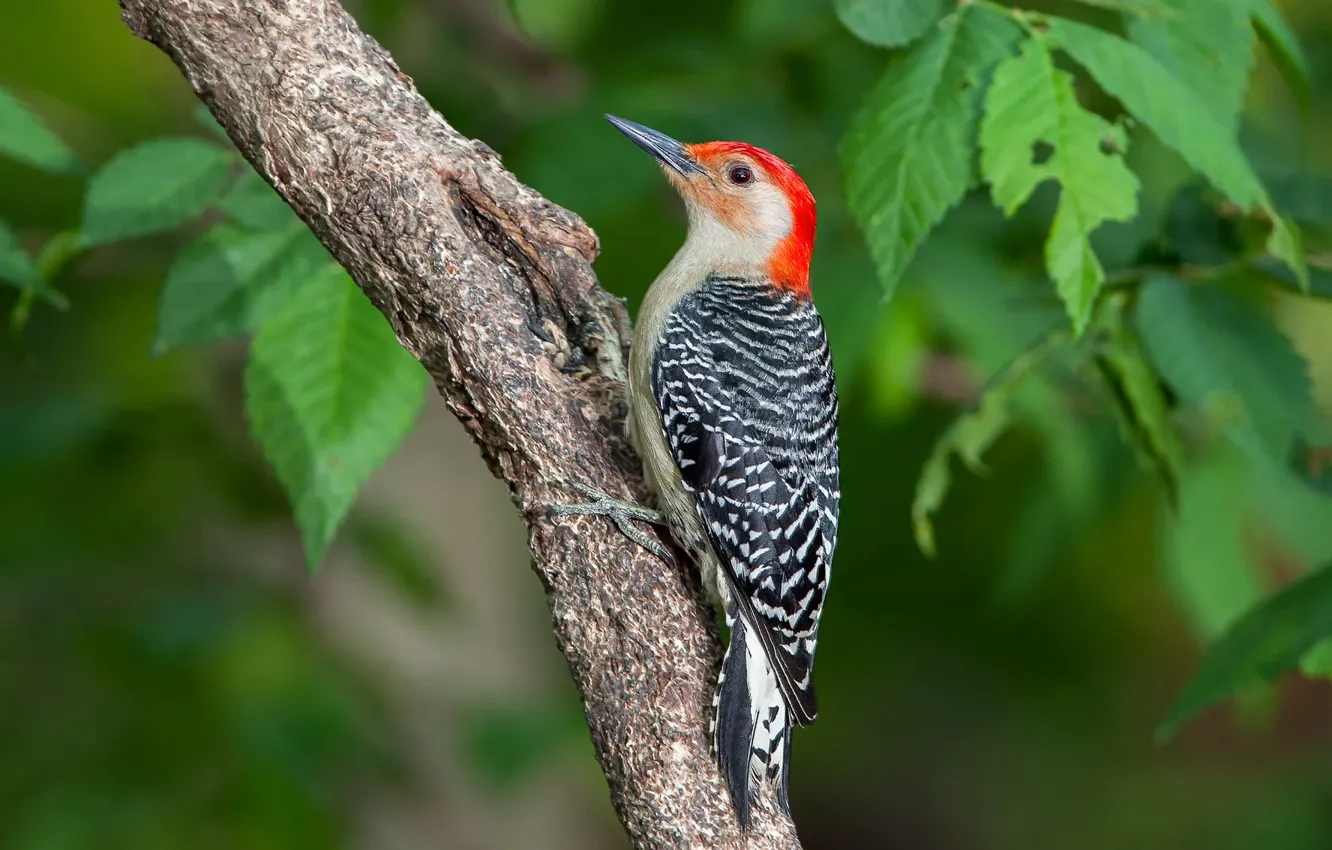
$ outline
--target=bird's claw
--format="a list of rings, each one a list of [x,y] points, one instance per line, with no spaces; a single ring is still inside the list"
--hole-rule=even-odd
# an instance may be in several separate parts
[[[659,526],[667,524],[661,513],[631,502],[615,499],[597,490],[579,482],[569,481],[566,485],[591,501],[583,504],[556,504],[549,507],[549,514],[558,516],[579,515],[597,515],[609,517],[626,537],[670,564],[675,565],[675,559],[669,549],[661,544],[659,540],[633,525],[631,521],[636,520]]]

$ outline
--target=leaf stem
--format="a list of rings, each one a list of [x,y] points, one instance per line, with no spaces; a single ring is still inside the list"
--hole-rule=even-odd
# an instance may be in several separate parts
[[[16,335],[21,333],[31,315],[32,309],[39,296],[60,311],[68,310],[70,306],[69,299],[53,286],[53,280],[72,260],[82,253],[83,249],[78,243],[78,230],[65,230],[50,238],[35,258],[36,280],[32,286],[22,291],[10,314],[11,332]]]

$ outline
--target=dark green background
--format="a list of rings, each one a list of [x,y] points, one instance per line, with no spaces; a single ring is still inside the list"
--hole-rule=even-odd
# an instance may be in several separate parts
[[[347,5],[455,127],[492,145],[522,180],[584,216],[602,239],[601,283],[634,304],[684,235],[679,204],[644,156],[602,120],[619,113],[690,141],[737,138],[768,147],[797,166],[819,200],[820,226],[812,283],[833,340],[843,395],[844,528],[819,649],[820,722],[795,736],[793,808],[806,848],[1324,850],[1332,845],[1332,703],[1325,684],[1299,682],[1208,713],[1165,748],[1150,735],[1197,661],[1196,632],[1244,579],[1226,573],[1234,546],[1248,547],[1264,586],[1300,571],[1332,542],[1332,512],[1315,504],[1291,532],[1263,517],[1253,483],[1223,463],[1198,482],[1187,534],[1166,524],[1155,482],[1138,470],[1107,415],[1085,415],[1063,436],[1021,429],[995,447],[987,479],[962,474],[938,524],[941,558],[927,562],[912,543],[909,509],[916,476],[933,440],[957,409],[948,397],[1020,345],[1035,302],[1006,293],[1040,255],[1041,205],[1005,225],[982,199],[961,209],[918,262],[890,312],[881,311],[873,268],[844,207],[835,145],[888,58],[842,30],[826,0],[681,0],[664,4],[605,0],[361,0]],[[582,848],[625,847],[523,551],[521,527],[460,429],[435,398],[402,450],[373,480],[321,573],[307,577],[283,496],[248,437],[240,406],[241,342],[150,357],[157,289],[182,233],[92,253],[58,282],[74,303],[67,314],[39,307],[23,336],[0,353],[0,847],[27,850],[78,848]],[[92,164],[145,137],[204,133],[190,118],[195,99],[168,60],[124,29],[112,0],[9,3],[0,26],[0,78]],[[1305,155],[1326,172],[1332,161],[1332,9],[1323,0],[1283,3],[1314,64],[1317,99],[1304,147],[1278,74],[1260,54],[1244,139],[1259,164]],[[78,223],[81,184],[0,160],[0,214],[33,243]],[[1329,309],[1295,301],[1279,314],[1307,355],[1323,401],[1332,369]],[[1178,163],[1138,133],[1132,160],[1143,176],[1146,229],[1182,176]],[[1145,231],[1108,227],[1102,250],[1128,253]]]

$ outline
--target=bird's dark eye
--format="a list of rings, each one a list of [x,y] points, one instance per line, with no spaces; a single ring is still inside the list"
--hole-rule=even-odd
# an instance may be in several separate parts
[[[745,185],[751,183],[754,175],[752,171],[749,167],[742,165],[736,165],[728,168],[728,178],[733,184],[740,185]]]

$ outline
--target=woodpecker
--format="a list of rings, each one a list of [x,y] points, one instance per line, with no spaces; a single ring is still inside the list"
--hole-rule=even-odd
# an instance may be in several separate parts
[[[812,673],[819,625],[835,547],[839,510],[838,397],[825,329],[811,297],[808,274],[816,227],[815,201],[804,182],[787,163],[767,151],[738,141],[685,144],[634,122],[608,115],[608,121],[655,159],[684,200],[688,218],[687,240],[645,295],[633,335],[628,376],[628,432],[642,459],[646,481],[657,502],[656,512],[578,486],[594,503],[560,508],[559,512],[609,515],[631,538],[669,558],[657,542],[628,522],[631,518],[664,524],[699,567],[704,586],[721,603],[730,635],[712,706],[711,737],[739,822],[748,826],[751,804],[765,781],[775,784],[779,805],[789,816],[790,729],[813,722],[817,708]]]

